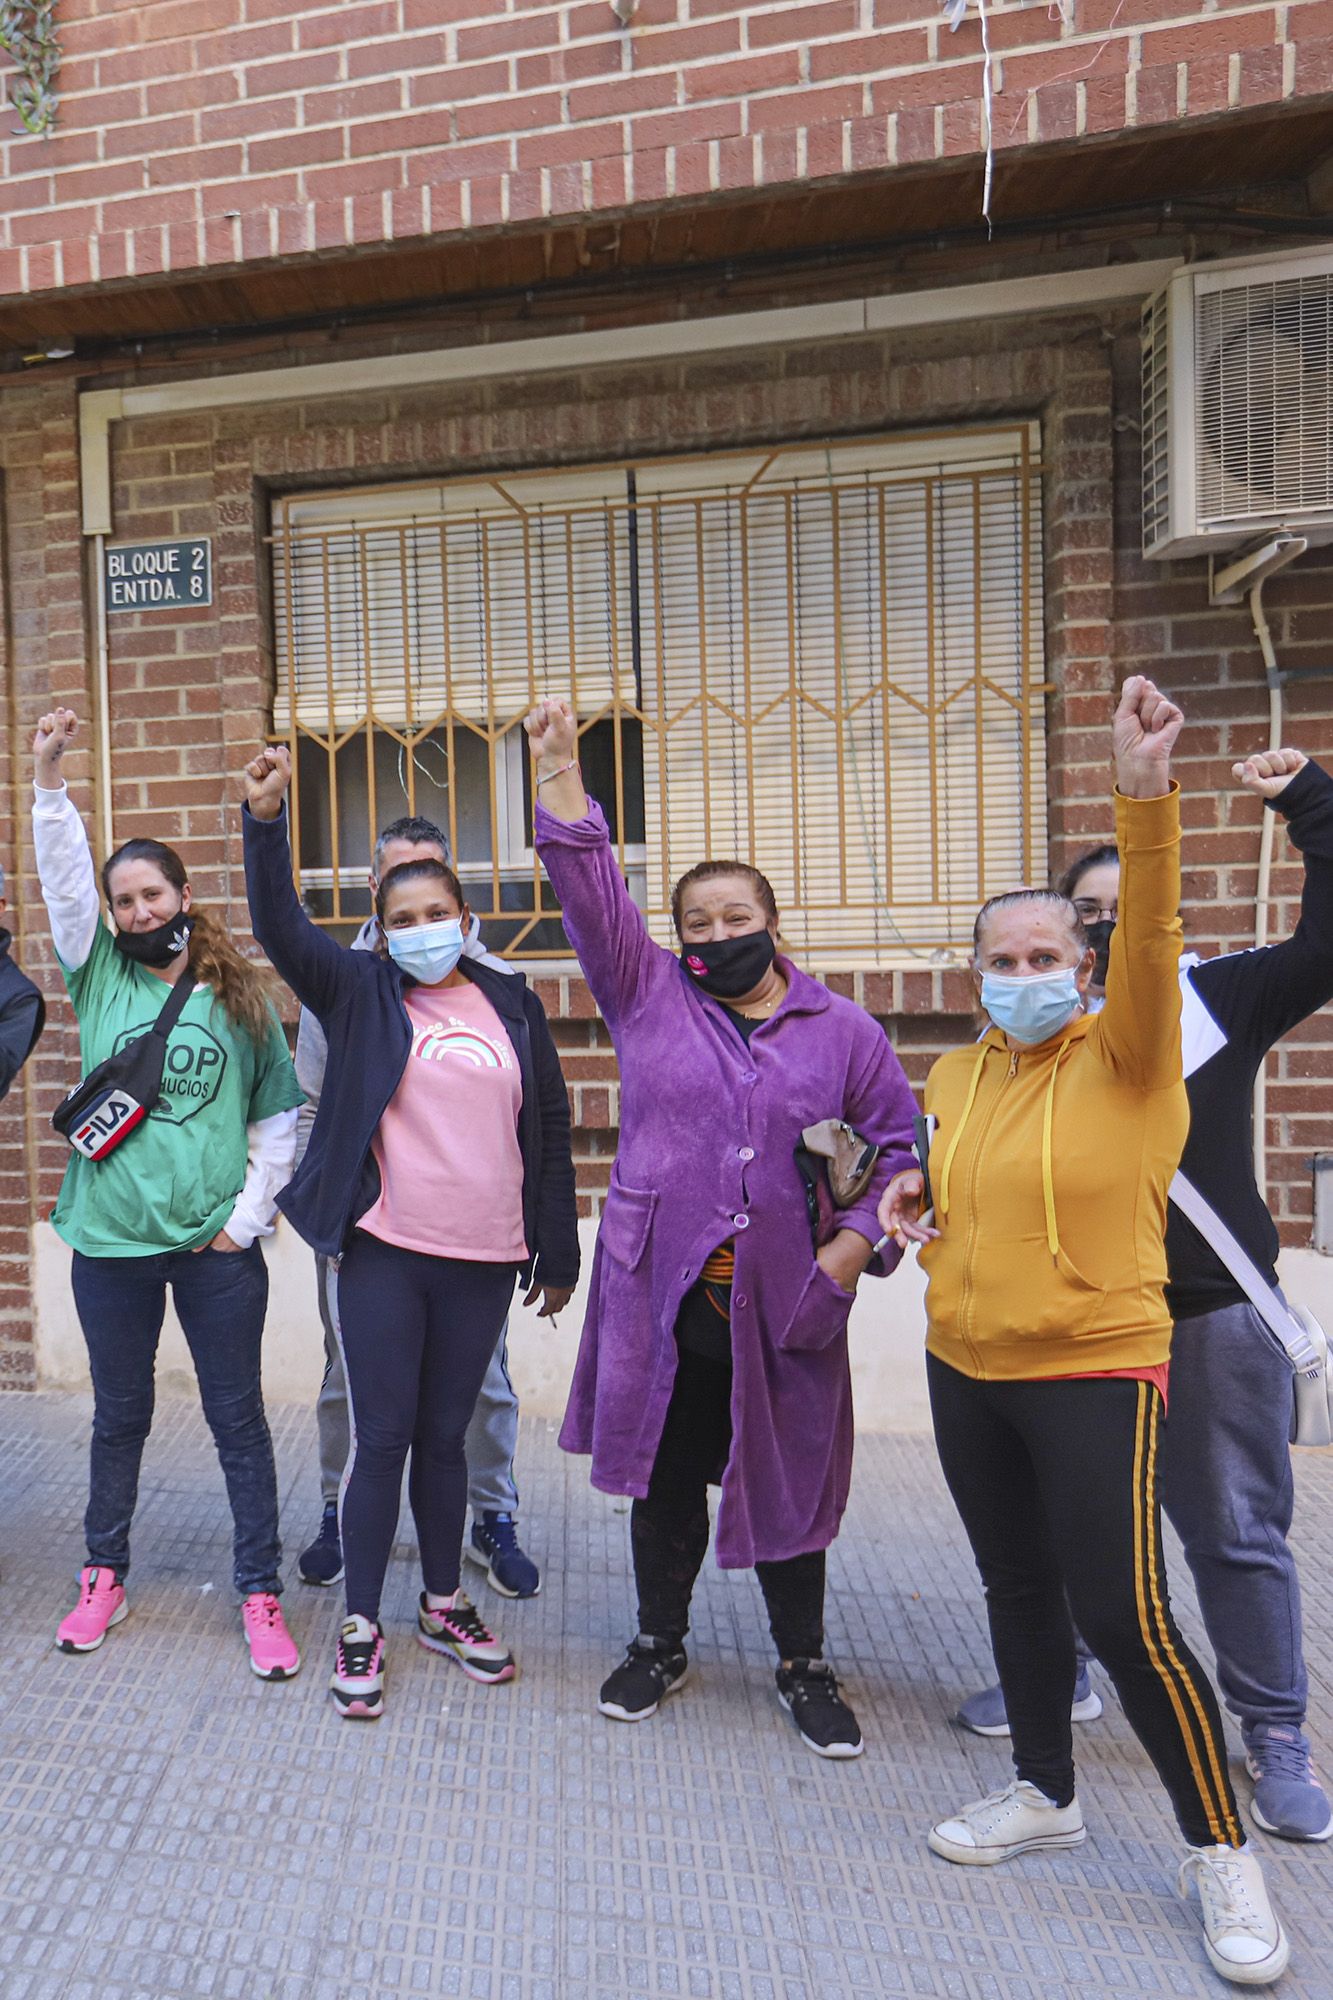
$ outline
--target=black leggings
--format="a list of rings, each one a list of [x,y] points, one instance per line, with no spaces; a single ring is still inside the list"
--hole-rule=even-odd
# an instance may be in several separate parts
[[[632,1503],[631,1536],[641,1634],[678,1645],[688,1630],[691,1592],[706,1552],[709,1534],[708,1485],[719,1482],[731,1445],[730,1401],[732,1377],[731,1365],[681,1349],[674,1387],[646,1498]],[[769,1613],[770,1629],[781,1660],[822,1657],[825,1556],[822,1550],[779,1561],[754,1565]]]
[[[399,1514],[404,1463],[410,1448],[409,1499],[417,1530],[425,1588],[434,1595],[457,1590],[468,1495],[464,1440],[514,1292],[516,1265],[434,1257],[396,1247],[358,1230],[341,1261],[338,1277],[340,1333],[352,1414],[352,1454],[343,1484],[341,1523],[348,1611],[376,1621]]]
[[[928,1372],[935,1433],[943,1470],[972,1546],[986,1592],[992,1643],[1011,1730],[1015,1770],[1061,1805],[1074,1797],[1074,1771],[1070,1712],[1076,1665],[1071,1610],[1093,1653],[1109,1672],[1127,1717],[1160,1776],[1186,1839],[1193,1845],[1243,1845],[1216,1696],[1173,1621],[1162,1563],[1158,1487],[1162,1399],[1153,1385],[1123,1378],[995,1382],[973,1380],[930,1355]]]

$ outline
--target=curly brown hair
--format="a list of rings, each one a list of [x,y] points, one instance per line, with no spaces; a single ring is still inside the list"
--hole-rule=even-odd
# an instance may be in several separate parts
[[[190,968],[197,982],[211,987],[235,1028],[248,1034],[258,1048],[266,1042],[273,1026],[276,983],[271,971],[245,958],[233,943],[217,917],[209,910],[193,902],[190,913],[193,924],[188,950]],[[167,882],[181,893],[188,884],[188,874],[178,852],[156,840],[141,838],[127,841],[106,860],[101,873],[102,889],[110,902],[112,873],[120,863],[142,860],[157,868]]]

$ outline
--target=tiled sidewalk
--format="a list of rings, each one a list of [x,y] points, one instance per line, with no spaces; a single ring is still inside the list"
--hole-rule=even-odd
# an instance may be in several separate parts
[[[830,1566],[830,1646],[867,1730],[867,1754],[853,1765],[823,1765],[803,1749],[778,1705],[754,1579],[706,1570],[691,1644],[698,1677],[652,1724],[627,1729],[596,1715],[595,1688],[631,1629],[626,1509],[588,1489],[585,1464],[562,1457],[546,1423],[524,1427],[525,1537],[545,1566],[541,1598],[507,1606],[470,1575],[524,1668],[515,1686],[481,1689],[412,1643],[413,1552],[400,1543],[390,1577],[388,1709],[378,1724],[340,1722],[325,1695],[339,1595],[291,1584],[286,1602],[306,1663],[295,1684],[266,1687],[249,1676],[229,1583],[229,1524],[212,1446],[192,1404],[164,1401],[146,1462],[129,1621],[91,1658],[64,1658],[50,1644],[79,1560],[89,1405],[84,1397],[0,1397],[0,1643],[8,1698],[0,1728],[0,1996],[5,2000],[545,2000],[849,2000],[862,1995],[956,1996],[956,2000],[1086,2000],[1086,1996],[1217,1996],[1229,1990],[1205,1967],[1196,1918],[1173,1892],[1179,1842],[1151,1773],[1109,1696],[1106,1720],[1079,1732],[1090,1841],[1077,1853],[968,1873],[932,1858],[921,1837],[932,1816],[1004,1781],[1006,1748],[958,1735],[946,1718],[988,1668],[978,1587],[926,1440],[875,1436],[860,1441],[852,1510]],[[1295,1947],[1281,2000],[1333,2000],[1333,1850],[1261,1842]],[[1315,1739],[1333,1763],[1331,1462],[1299,1455]],[[299,1548],[318,1514],[311,1415],[285,1408],[275,1418],[288,1548]]]

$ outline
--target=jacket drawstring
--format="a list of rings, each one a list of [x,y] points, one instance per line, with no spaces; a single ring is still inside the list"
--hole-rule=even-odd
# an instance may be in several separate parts
[[[1053,1173],[1053,1116],[1055,1091],[1060,1063],[1070,1043],[1063,1043],[1055,1058],[1044,1099],[1042,1130],[1042,1184],[1048,1249],[1053,1261],[1057,1261],[1060,1247],[1055,1204]]]
[[[983,1043],[973,1070],[960,1119],[951,1138],[944,1157],[937,1200],[938,1213],[942,1219],[947,1218],[949,1207],[950,1174],[954,1157],[975,1101],[982,1073],[989,1050],[988,1044]]]
[[[1055,1092],[1060,1064],[1070,1044],[1065,1042],[1055,1056],[1043,1103],[1041,1170],[1047,1246],[1053,1261],[1058,1261],[1060,1246],[1055,1201],[1053,1167],[1053,1117]],[[937,1202],[940,1219],[947,1219],[950,1202],[950,1180],[954,1157],[973,1108],[989,1048],[983,1043],[973,1069],[960,1118],[947,1147],[941,1171]]]

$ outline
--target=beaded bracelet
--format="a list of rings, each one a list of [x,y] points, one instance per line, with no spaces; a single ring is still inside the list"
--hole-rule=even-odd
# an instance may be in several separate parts
[[[536,782],[538,791],[543,784],[567,773],[579,769],[579,761],[575,759],[556,770],[539,777]]]

